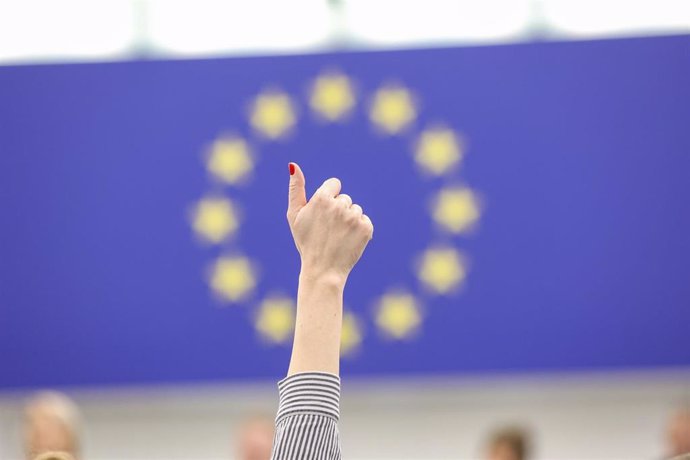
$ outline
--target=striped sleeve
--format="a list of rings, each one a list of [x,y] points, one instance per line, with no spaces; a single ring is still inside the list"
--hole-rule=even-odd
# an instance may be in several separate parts
[[[305,460],[310,459],[337,460],[341,459],[341,451],[338,427],[339,414],[340,380],[338,376],[329,373],[309,372],[289,376],[278,383],[279,395],[279,403],[272,455],[272,460]]]

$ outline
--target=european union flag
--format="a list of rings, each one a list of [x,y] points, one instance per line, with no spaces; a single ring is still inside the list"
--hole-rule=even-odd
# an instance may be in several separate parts
[[[292,335],[299,260],[285,220],[289,160],[301,163],[311,191],[327,177],[337,176],[375,222],[375,237],[347,284],[343,335],[344,373],[361,375],[488,372],[690,365],[687,329],[690,318],[690,189],[690,85],[689,36],[451,49],[183,61],[0,67],[0,203],[3,222],[0,232],[0,388],[281,377],[285,370]]]

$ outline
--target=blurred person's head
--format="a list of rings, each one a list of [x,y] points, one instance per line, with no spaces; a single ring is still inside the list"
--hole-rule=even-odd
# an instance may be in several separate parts
[[[528,433],[523,429],[516,427],[510,427],[495,431],[489,438],[487,445],[486,456],[487,460],[528,460],[530,453],[530,442]]]
[[[55,392],[42,392],[33,396],[26,404],[24,412],[25,419],[24,426],[24,437],[25,453],[28,460],[70,460],[78,458],[79,446],[78,428],[79,424],[79,413],[75,404],[63,394]]]
[[[690,407],[686,407],[674,413],[669,420],[667,427],[667,456],[672,457],[690,453]]]
[[[240,427],[239,431],[237,456],[239,460],[270,460],[274,433],[274,422],[273,418],[266,415],[259,414],[255,414],[245,418]]]

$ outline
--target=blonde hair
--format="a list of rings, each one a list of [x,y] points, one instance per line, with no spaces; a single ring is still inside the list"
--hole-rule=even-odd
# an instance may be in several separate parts
[[[66,452],[47,452],[39,454],[32,460],[75,460],[73,456]]]

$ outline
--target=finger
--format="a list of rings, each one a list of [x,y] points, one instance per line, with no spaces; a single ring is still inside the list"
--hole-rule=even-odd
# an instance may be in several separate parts
[[[337,201],[342,202],[342,203],[346,208],[350,208],[352,205],[352,199],[349,195],[345,194],[339,194],[336,198]]]
[[[374,229],[373,224],[369,217],[367,215],[363,214],[362,216],[362,220],[367,224],[370,230],[369,231],[370,235],[369,236],[370,239],[373,238],[373,233]]]
[[[339,179],[335,178],[327,179],[315,193],[316,194],[322,194],[332,198],[336,197],[340,193],[341,187],[341,183]]]
[[[300,167],[295,163],[289,163],[290,180],[289,185],[289,201],[287,214],[289,223],[292,224],[297,214],[301,208],[307,204],[305,186],[306,184],[305,177]]]
[[[363,210],[361,206],[357,204],[353,204],[350,208],[350,211],[354,213],[357,217],[362,217],[363,213]]]

